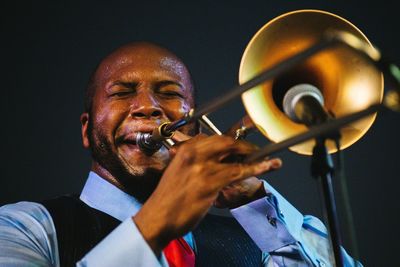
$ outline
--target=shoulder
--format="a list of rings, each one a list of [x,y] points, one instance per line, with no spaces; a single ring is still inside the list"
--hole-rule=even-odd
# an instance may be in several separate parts
[[[51,218],[49,213],[45,207],[41,204],[40,203],[23,201],[22,202],[18,202],[13,204],[8,204],[0,207],[0,218],[18,218],[27,219],[31,217],[36,219],[38,220],[47,219]]]
[[[24,202],[26,201],[12,204],[5,205],[0,208],[0,228],[9,227],[13,228],[28,235],[39,236],[53,234],[55,230],[51,216],[47,210],[42,204],[33,202]]]
[[[53,221],[48,211],[42,204],[33,202],[17,202],[19,203],[5,205],[0,208],[0,248],[0,265],[10,263],[19,263],[18,266],[59,266],[57,243],[56,232]]]

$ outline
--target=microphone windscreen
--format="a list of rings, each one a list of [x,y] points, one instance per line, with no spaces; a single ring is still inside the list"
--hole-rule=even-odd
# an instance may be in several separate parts
[[[284,97],[283,102],[283,108],[286,115],[292,120],[296,122],[300,122],[300,119],[296,116],[295,111],[295,109],[296,105],[301,98],[305,96],[310,96],[316,99],[323,107],[324,103],[324,99],[322,94],[320,90],[316,87],[310,84],[303,83],[305,84],[299,84],[292,87],[287,91]]]

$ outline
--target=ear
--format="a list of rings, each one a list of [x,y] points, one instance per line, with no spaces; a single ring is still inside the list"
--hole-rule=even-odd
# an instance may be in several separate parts
[[[90,115],[86,112],[84,113],[82,113],[81,117],[80,115],[81,127],[82,141],[83,147],[87,149],[90,148],[90,144],[88,134],[89,116]]]

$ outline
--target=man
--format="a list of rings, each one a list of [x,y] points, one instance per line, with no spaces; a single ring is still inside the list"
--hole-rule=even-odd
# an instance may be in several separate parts
[[[81,115],[83,146],[91,150],[93,161],[88,180],[79,198],[70,197],[36,203],[24,202],[4,206],[0,210],[0,266],[64,266],[76,264],[80,266],[156,266],[169,264],[173,266],[193,266],[194,262],[207,262],[208,258],[197,250],[205,232],[193,236],[192,232],[203,218],[212,205],[232,208],[232,213],[257,245],[256,250],[260,250],[259,265],[272,266],[302,266],[331,264],[333,260],[323,225],[313,217],[303,216],[272,188],[254,177],[281,166],[280,159],[270,159],[248,164],[223,161],[229,155],[248,155],[256,150],[254,145],[225,136],[195,136],[170,150],[163,148],[149,157],[139,150],[135,140],[137,132],[150,132],[163,122],[179,119],[194,106],[193,87],[189,73],[184,64],[173,54],[165,49],[149,43],[132,43],[119,48],[104,59],[94,73],[87,91],[85,106],[86,111]],[[197,132],[194,125],[186,125],[176,135],[175,140],[183,140]],[[212,240],[205,242],[205,247],[214,245]],[[192,248],[199,258],[193,259]],[[223,249],[230,243],[224,243],[218,249]],[[344,253],[346,263],[350,262],[348,256]],[[178,262],[182,256],[186,263]]]

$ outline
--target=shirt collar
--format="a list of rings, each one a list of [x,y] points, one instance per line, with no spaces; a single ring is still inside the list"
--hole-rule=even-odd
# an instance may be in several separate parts
[[[128,218],[134,216],[138,211],[141,208],[142,204],[132,196],[124,192],[98,175],[94,172],[90,172],[88,178],[79,198],[89,206],[105,213],[121,221],[123,221]]]
[[[121,221],[133,216],[138,212],[142,205],[141,203],[132,196],[124,192],[123,191],[107,181],[94,172],[90,172],[87,180],[79,198],[89,206],[105,213]],[[196,250],[192,233],[190,232],[183,237],[192,249]]]

